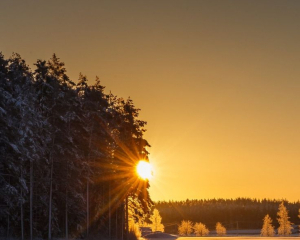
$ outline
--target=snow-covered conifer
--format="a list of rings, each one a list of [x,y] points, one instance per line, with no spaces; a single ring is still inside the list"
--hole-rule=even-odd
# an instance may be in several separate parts
[[[272,224],[272,220],[268,214],[264,217],[263,222],[263,226],[261,230],[261,236],[266,237],[270,237],[274,236],[275,232],[274,227]]]
[[[148,159],[148,153],[146,149],[149,144],[143,137],[145,122],[138,119],[138,110],[130,99],[126,101],[111,94],[105,95],[99,79],[91,87],[87,83],[87,78],[82,75],[78,86],[74,89],[74,84],[67,75],[63,62],[55,55],[48,61],[39,60],[35,63],[36,68],[33,73],[19,54],[15,54],[7,60],[0,52],[0,199],[1,206],[0,211],[1,232],[4,228],[9,238],[13,232],[16,237],[24,238],[27,234],[31,239],[35,237],[50,238],[64,234],[67,239],[70,231],[73,235],[88,233],[91,221],[96,230],[107,232],[110,238],[114,229],[118,238],[124,236],[123,225],[125,214],[124,201],[129,198],[134,205],[131,209],[139,208],[137,215],[148,211],[152,203],[148,193],[149,182],[139,183],[137,187],[133,186],[136,181],[131,172],[136,163],[140,159]]]
[[[278,235],[287,236],[291,234],[292,233],[291,230],[293,229],[292,224],[289,220],[288,211],[284,205],[283,201],[279,206],[279,208],[277,214],[278,218],[277,219],[279,224],[278,231]]]

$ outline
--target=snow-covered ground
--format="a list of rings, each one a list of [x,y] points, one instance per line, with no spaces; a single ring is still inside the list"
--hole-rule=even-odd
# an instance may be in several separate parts
[[[300,238],[298,234],[297,236],[287,237],[282,237],[278,236],[272,237],[262,237],[258,236],[246,237],[237,236],[233,237],[213,237],[215,236],[207,237],[183,237],[173,238],[175,240],[259,240],[257,239],[264,240],[281,240],[279,239],[287,240],[291,239],[294,240],[298,238],[298,239]],[[149,240],[168,240],[173,239],[171,238],[149,238]]]
[[[276,235],[273,237],[261,237],[259,234],[259,230],[254,229],[252,230],[234,230],[228,231],[227,236],[225,237],[219,237],[212,234],[210,236],[204,237],[179,237],[179,235],[176,239],[175,235],[163,234],[168,235],[170,235],[165,237],[159,235],[155,236],[151,236],[150,234],[148,239],[145,235],[144,239],[153,240],[246,240],[259,239],[264,240],[262,239],[269,240],[278,240],[282,239],[285,240],[292,239],[294,240],[298,238],[300,239],[300,235],[298,234],[293,234],[288,237],[284,237]]]
[[[243,240],[260,239],[272,240],[287,239],[291,239],[295,240],[295,238],[299,238],[299,235],[295,236],[287,237],[274,236],[276,237],[262,237],[258,236],[244,237],[239,236],[231,237],[182,237],[176,238],[179,240],[223,240],[235,240],[239,239]]]

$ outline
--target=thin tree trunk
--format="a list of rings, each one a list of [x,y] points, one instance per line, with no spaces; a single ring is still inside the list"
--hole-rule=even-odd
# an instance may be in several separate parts
[[[124,217],[125,219],[124,212],[124,202],[122,202],[121,209],[121,239],[123,240],[124,238]]]
[[[9,231],[10,223],[9,213],[8,212],[7,225],[7,239],[10,239],[9,235]]]
[[[7,218],[7,239],[10,239],[9,232],[10,228],[9,230],[10,226],[10,217],[9,219],[10,215],[10,210],[8,206],[8,210],[7,215],[8,213]],[[9,178],[9,186],[11,182],[10,180],[10,176]]]
[[[53,136],[52,142],[52,146],[50,156],[51,165],[50,176],[50,186],[49,207],[49,211],[48,228],[48,239],[51,240],[52,238],[52,204],[53,186],[53,171],[54,165],[53,154],[53,150],[54,146],[55,136]]]
[[[33,238],[33,163],[31,160],[30,165],[30,240],[34,239]]]
[[[50,188],[49,205],[49,211],[48,228],[48,239],[51,240],[51,233],[52,225],[51,227],[52,219],[52,201],[53,181],[52,176],[53,178],[53,160],[52,158],[51,165],[50,182]]]
[[[87,227],[86,234],[88,237],[89,233],[89,174],[88,172],[87,183],[87,207],[86,205],[87,209]]]
[[[66,207],[65,216],[65,222],[66,220],[65,225],[65,238],[68,239],[68,195],[67,186],[66,188],[66,204],[65,209]]]
[[[52,201],[53,185],[53,151],[54,141],[54,137],[52,141],[52,146],[50,158],[51,162],[50,179],[50,186],[49,203],[49,211],[48,228],[48,240],[51,240],[52,236],[51,237],[52,225]]]
[[[90,156],[91,148],[92,134],[93,124],[92,126],[89,139],[89,149],[87,161],[88,161],[87,163],[88,167],[87,172],[87,204],[86,208],[88,209],[86,209],[87,215],[87,227],[86,234],[88,237],[89,233],[89,229],[90,225],[89,227],[90,216],[89,209],[90,211],[89,202],[89,185],[90,179],[89,166]]]
[[[65,195],[66,199],[65,204],[65,238],[68,239],[68,179],[69,175],[68,170],[69,170],[68,165],[68,159],[66,159],[66,169],[67,173],[66,178],[66,191]],[[70,135],[70,116],[68,116],[68,135]]]
[[[128,196],[126,196],[126,208],[125,215],[126,217],[125,218],[126,232],[126,240],[130,239],[129,238],[129,233],[128,218]]]
[[[24,223],[23,208],[23,192],[21,188],[21,204],[20,202],[21,206],[20,205],[21,209],[21,239],[24,240]]]
[[[21,197],[20,199],[21,203],[20,201],[21,213],[21,239],[24,240],[24,223],[23,208],[23,189],[22,189],[23,187],[21,183]],[[23,181],[23,170],[21,165],[21,178]]]
[[[118,216],[118,207],[116,210],[116,214],[115,212],[116,216],[115,228],[116,230],[116,239],[118,239],[118,218],[117,220]]]
[[[108,202],[109,208],[109,239],[111,240],[111,190],[110,192],[111,188],[110,190],[111,186],[111,182],[109,180],[109,204]]]

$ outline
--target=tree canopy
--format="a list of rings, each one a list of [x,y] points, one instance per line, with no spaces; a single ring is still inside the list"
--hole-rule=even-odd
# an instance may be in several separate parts
[[[38,60],[35,64],[35,70],[31,70],[18,53],[7,59],[0,53],[0,207],[0,235],[7,237],[37,237],[80,236],[95,233],[120,238],[124,235],[124,229],[129,228],[123,223],[126,216],[125,199],[129,201],[128,206],[137,209],[129,216],[136,218],[149,210],[152,205],[148,190],[149,182],[138,178],[135,173],[135,167],[139,160],[149,161],[147,147],[151,146],[144,137],[146,122],[139,119],[139,109],[135,107],[132,98],[125,99],[105,93],[98,76],[90,86],[86,76],[80,73],[77,81],[69,78],[64,64],[54,53],[50,61]]]
[[[278,208],[282,200],[260,199],[238,198],[236,199],[188,199],[184,201],[163,201],[155,202],[155,206],[159,211],[162,218],[162,222],[165,226],[165,231],[168,232],[177,233],[177,229],[176,224],[180,224],[182,220],[189,220],[193,222],[202,222],[210,229],[214,229],[216,222],[221,222],[228,230],[233,229],[261,229],[262,221],[267,213],[272,219],[276,219]],[[284,201],[286,207],[289,211],[290,221],[296,224],[300,224],[298,216],[300,206],[300,202],[290,202]],[[279,225],[276,220],[273,225],[277,228]]]

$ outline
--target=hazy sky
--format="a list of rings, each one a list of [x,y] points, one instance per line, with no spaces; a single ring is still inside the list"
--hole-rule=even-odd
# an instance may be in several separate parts
[[[242,197],[299,199],[300,160],[300,1],[254,0],[211,0],[105,1],[96,0],[92,1],[74,0],[54,1],[0,0],[0,49],[7,58],[14,52],[20,53],[30,66],[38,59],[49,59],[54,52],[64,61],[70,77],[76,81],[80,72],[87,75],[91,83],[99,76],[106,90],[126,98],[130,96],[141,110],[141,119],[148,121],[146,138],[152,146],[150,158],[155,168],[155,175],[151,183],[150,192],[153,200],[182,200],[188,198],[229,198]]]

